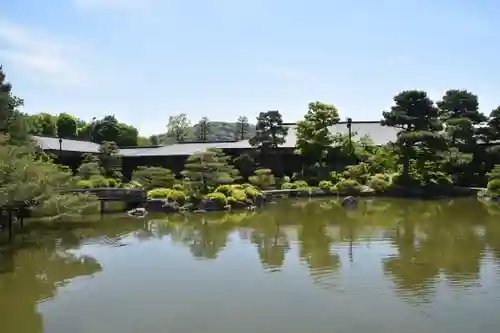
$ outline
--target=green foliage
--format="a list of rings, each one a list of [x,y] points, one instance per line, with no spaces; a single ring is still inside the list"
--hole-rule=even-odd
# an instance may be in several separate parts
[[[248,120],[248,118],[244,116],[240,116],[237,120],[235,128],[234,137],[237,140],[243,140],[248,137],[248,134],[250,126]]]
[[[77,181],[68,170],[48,161],[43,160],[34,155],[32,147],[7,145],[4,140],[0,145],[0,206],[7,206],[33,200],[39,203],[38,209],[43,209],[47,204],[53,205],[57,204],[58,209],[56,217],[61,217],[67,214],[80,213],[82,209],[95,203],[96,198],[89,195],[76,196],[71,194],[60,194],[72,189]]]
[[[141,184],[137,182],[132,180],[133,181],[131,181],[127,183],[123,184],[123,188],[134,189],[138,188],[142,188],[142,186]]]
[[[500,179],[500,164],[496,164],[498,165],[494,165],[493,169],[489,172],[487,173],[488,181],[490,181],[496,179]]]
[[[227,196],[230,196],[234,188],[234,186],[226,184],[227,185],[221,185],[216,188],[214,192],[222,193]]]
[[[209,133],[210,133],[210,120],[206,117],[204,117],[194,126],[195,136],[198,141],[207,141]]]
[[[150,167],[140,166],[133,172],[132,176],[132,180],[142,185],[145,189],[149,190],[155,188],[173,188],[175,180],[175,175],[169,169],[157,167]],[[182,185],[179,186],[182,188],[175,188],[179,190],[184,189]]]
[[[244,201],[247,199],[247,195],[244,188],[240,185],[222,185],[217,187],[214,193],[221,193],[225,195],[225,196],[229,198],[230,197],[234,198],[237,201]]]
[[[186,199],[186,195],[181,191],[173,189],[167,188],[158,188],[150,190],[147,193],[147,197],[151,199],[164,199],[168,201],[172,201],[176,202],[181,205],[185,204]]]
[[[258,190],[258,189],[253,186],[249,184],[246,184],[250,186],[246,186],[243,188],[247,197],[254,199],[255,198],[258,196],[262,196],[262,192]]]
[[[347,195],[355,195],[359,194],[362,190],[362,185],[357,181],[353,179],[345,179],[336,184],[336,188],[339,193]]]
[[[190,134],[188,130],[190,125],[190,122],[186,114],[180,114],[176,115],[170,116],[167,124],[167,129],[166,138],[172,140],[166,140],[165,144],[166,143],[172,143],[180,141],[185,141],[188,135]]]
[[[336,184],[343,179],[343,174],[336,171],[333,171],[329,174],[331,182],[334,184]]]
[[[365,185],[370,175],[370,166],[368,163],[362,162],[355,165],[348,166],[344,172],[344,178],[349,179],[355,180],[360,183]]]
[[[263,190],[269,189],[269,188],[273,187],[275,183],[275,179],[273,173],[272,175],[272,170],[268,169],[259,169],[254,172],[254,175],[249,177],[249,182]]]
[[[77,171],[77,175],[84,180],[88,180],[92,177],[96,176],[100,176],[105,173],[104,172],[103,168],[101,166],[99,161],[97,160],[98,161],[86,162],[82,163],[78,169]]]
[[[202,192],[206,192],[209,187],[215,187],[222,184],[232,184],[238,177],[238,171],[234,166],[229,163],[229,157],[225,155],[220,149],[210,149],[204,152],[195,153],[187,158],[185,166],[185,170],[180,173],[185,177],[193,187]]]
[[[268,149],[274,149],[285,143],[285,139],[289,129],[283,125],[282,117],[279,111],[275,110],[273,111],[261,112],[257,118],[256,131],[255,136],[250,139],[250,144],[254,147],[259,147],[263,153]]]
[[[226,197],[223,193],[217,192],[212,192],[214,193],[209,193],[204,197],[207,199],[209,199],[213,201],[219,206],[223,206],[227,205],[228,202]]]
[[[227,197],[227,204],[233,206],[237,203],[238,203],[239,199],[238,201],[236,198],[229,196],[231,197]]]
[[[284,189],[308,189],[309,187],[306,181],[302,180],[298,180],[294,182],[286,182],[282,184],[281,188]]]
[[[413,91],[404,91],[394,97],[394,104],[389,112],[383,112],[383,117],[382,124],[386,126],[391,126],[400,129],[397,140],[394,145],[399,158],[399,162],[403,164],[402,176],[405,178],[404,182],[410,182],[410,160],[414,160],[416,169],[418,173],[423,173],[433,169],[437,171],[442,161],[442,152],[447,150],[448,146],[445,138],[440,132],[443,128],[441,120],[439,118],[439,111],[424,91]]]
[[[500,178],[496,178],[490,180],[487,185],[487,191],[489,195],[493,195],[496,196],[500,195]]]
[[[391,185],[389,181],[389,177],[385,175],[381,174],[379,174],[371,177],[370,178],[367,185],[378,193],[382,193],[389,189]]]
[[[72,139],[76,137],[77,133],[77,125],[75,117],[69,114],[65,113],[61,113],[57,118],[56,127],[57,125],[57,136],[61,138],[63,138]]]
[[[121,156],[119,156],[119,151],[118,147],[115,142],[103,141],[99,149],[100,155],[99,153],[99,157],[103,170],[104,168],[104,176],[111,178],[117,178],[121,179],[123,176],[121,172],[122,165]]]
[[[309,103],[308,111],[303,120],[297,123],[297,135],[296,152],[306,157],[310,161],[314,163],[318,163],[318,167],[324,167],[326,160],[334,142],[334,137],[328,128],[339,122],[339,115],[337,109],[332,105],[317,101]]]
[[[330,181],[326,180],[323,180],[319,182],[319,188],[323,190],[324,191],[330,191],[332,189],[333,185],[334,184]]]
[[[85,179],[81,179],[76,182],[76,188],[89,189],[94,188],[93,182],[89,180]]]

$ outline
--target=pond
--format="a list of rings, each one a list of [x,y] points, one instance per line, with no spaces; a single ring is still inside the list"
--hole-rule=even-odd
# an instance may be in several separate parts
[[[500,209],[469,199],[437,201],[365,200],[354,210],[343,210],[336,200],[284,200],[261,211],[181,216],[150,216],[145,219],[107,217],[99,223],[76,225],[47,229],[36,227],[17,237],[17,247],[0,254],[0,333],[155,333],[170,332],[191,333],[326,332],[369,333],[441,332],[498,332],[500,301]]]

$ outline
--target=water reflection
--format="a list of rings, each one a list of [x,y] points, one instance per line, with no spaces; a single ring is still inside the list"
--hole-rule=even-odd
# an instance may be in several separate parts
[[[366,200],[355,210],[342,209],[337,200],[292,200],[281,202],[262,211],[189,215],[153,216],[147,219],[112,219],[91,225],[74,225],[51,229],[33,229],[19,241],[20,246],[0,253],[0,332],[5,333],[25,333],[45,332],[37,304],[56,297],[58,291],[76,277],[93,275],[107,268],[91,256],[81,254],[80,249],[86,246],[110,248],[129,245],[135,251],[134,245],[149,244],[158,239],[160,245],[173,244],[182,249],[199,264],[225,261],[234,264],[221,255],[225,252],[234,253],[235,248],[249,247],[260,263],[261,269],[270,277],[289,277],[286,268],[291,267],[307,273],[313,286],[332,291],[339,286],[351,292],[351,297],[357,299],[361,281],[370,282],[372,290],[365,290],[361,293],[384,294],[389,289],[404,301],[432,303],[441,287],[458,291],[480,288],[484,280],[482,272],[486,266],[497,265],[496,280],[500,279],[500,229],[498,208],[471,200],[428,201]],[[160,258],[157,247],[155,252],[150,250],[140,254]],[[244,257],[242,266],[250,266],[249,257]],[[137,259],[130,259],[132,267]]]

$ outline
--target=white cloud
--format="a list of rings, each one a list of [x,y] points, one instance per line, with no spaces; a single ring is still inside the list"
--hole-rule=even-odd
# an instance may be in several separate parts
[[[254,69],[261,73],[268,74],[285,79],[292,80],[309,80],[316,79],[315,76],[307,72],[300,70],[287,68],[285,67],[270,65],[259,65]]]
[[[32,78],[42,80],[45,82],[68,85],[81,85],[85,80],[85,74],[76,64],[72,62],[71,51],[68,43],[64,43],[41,33],[33,28],[17,25],[0,19],[0,55],[3,60],[18,69]]]

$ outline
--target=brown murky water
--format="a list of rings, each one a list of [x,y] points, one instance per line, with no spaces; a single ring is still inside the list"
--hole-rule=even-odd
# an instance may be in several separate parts
[[[0,255],[0,333],[152,333],[173,332],[186,333],[335,332],[406,333],[437,332],[441,333],[500,332],[500,206],[487,206],[474,200],[426,201],[368,200],[352,211],[345,211],[331,200],[285,201],[254,213],[213,214],[170,217],[149,217],[145,220],[111,217],[90,227],[72,225],[58,230],[32,230],[17,240],[19,246]]]

